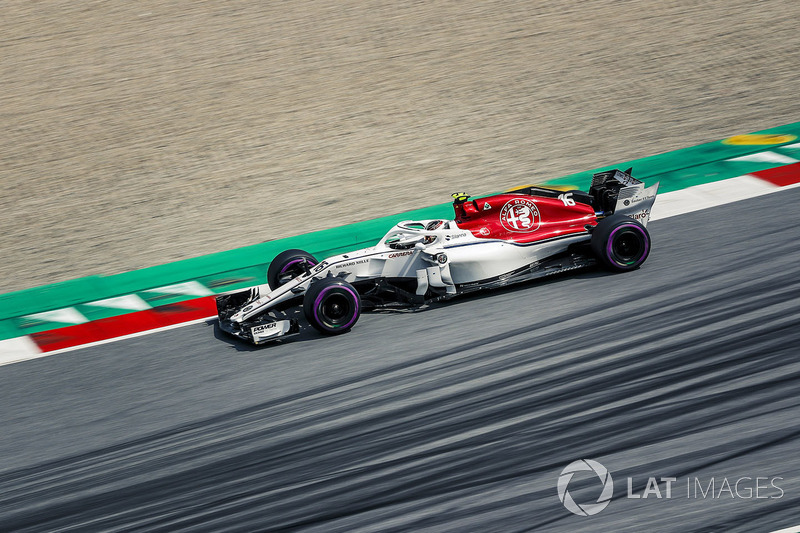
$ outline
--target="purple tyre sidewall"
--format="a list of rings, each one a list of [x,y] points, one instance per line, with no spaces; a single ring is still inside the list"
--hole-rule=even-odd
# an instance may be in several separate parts
[[[625,268],[635,268],[638,266],[645,260],[649,253],[649,240],[646,234],[642,228],[635,224],[627,224],[622,224],[613,229],[607,240],[606,249],[606,257],[613,263]],[[620,263],[614,259],[613,247],[615,234],[624,229],[628,229],[633,230],[640,235],[644,244],[644,251],[636,261],[629,265]]]
[[[320,307],[326,295],[332,291],[345,291],[351,295],[355,310],[353,316],[349,322],[343,325],[334,327],[337,330],[343,330],[352,327],[358,319],[360,310],[358,294],[349,287],[342,285],[332,285],[322,289],[315,300],[313,310],[315,318],[319,324],[324,324],[324,323],[320,316]]]

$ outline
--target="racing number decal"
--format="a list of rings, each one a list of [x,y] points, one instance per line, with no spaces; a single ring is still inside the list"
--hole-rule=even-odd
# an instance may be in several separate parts
[[[575,206],[575,202],[571,195],[574,193],[563,193],[558,196],[558,197],[564,204],[564,206]]]
[[[519,198],[507,202],[500,211],[500,222],[505,229],[512,232],[530,232],[535,231],[539,228],[541,221],[540,214],[538,208],[534,202],[525,198]]]

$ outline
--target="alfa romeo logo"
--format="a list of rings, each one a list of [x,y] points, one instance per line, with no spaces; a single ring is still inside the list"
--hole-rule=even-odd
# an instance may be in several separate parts
[[[596,461],[588,459],[573,461],[561,473],[558,479],[557,488],[559,499],[568,510],[576,515],[587,516],[595,515],[603,510],[610,502],[613,492],[613,481],[611,475],[603,465]],[[574,501],[568,490],[568,486],[575,472],[579,471],[593,471],[599,478],[603,485],[602,492],[595,503],[587,503],[579,504]]]
[[[540,214],[538,208],[534,202],[525,198],[520,198],[509,201],[501,208],[500,219],[501,223],[506,230],[513,232],[529,232],[537,230],[540,226],[541,220]]]

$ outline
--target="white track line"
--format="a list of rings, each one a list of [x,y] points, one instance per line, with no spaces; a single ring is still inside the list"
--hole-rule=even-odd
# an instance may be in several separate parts
[[[800,525],[798,526],[790,527],[785,529],[777,530],[770,533],[800,533]]]
[[[751,175],[745,175],[737,177],[699,185],[676,191],[657,195],[650,220],[659,220],[696,211],[768,194],[796,187],[800,184],[781,187]]]
[[[31,338],[26,335],[21,337],[13,338],[4,340],[0,340],[0,366],[10,364],[40,357],[50,354],[42,354],[39,348]]]

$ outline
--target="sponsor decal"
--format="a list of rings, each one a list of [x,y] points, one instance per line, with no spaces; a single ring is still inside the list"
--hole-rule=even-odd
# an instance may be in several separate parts
[[[338,268],[344,268],[354,266],[354,265],[368,263],[370,259],[362,259],[360,260],[354,261],[343,264],[338,266]]]
[[[491,205],[487,202],[485,202],[483,206],[483,210],[489,210],[491,209]]]
[[[626,186],[633,186],[637,185],[638,181],[637,179],[618,171],[617,171],[614,178],[621,183]]]
[[[651,200],[655,198],[655,194],[650,194],[646,196],[636,196],[632,198],[623,200],[623,205],[627,207],[627,206],[638,203]]]
[[[650,214],[649,209],[645,209],[641,211],[641,212],[630,215],[630,217],[636,220],[644,220],[649,218]]]
[[[502,225],[506,230],[513,232],[530,232],[535,231],[539,228],[541,221],[540,213],[537,206],[532,200],[525,198],[519,198],[508,201],[501,210],[499,218]]]
[[[488,228],[484,227],[482,227],[479,231],[480,234],[486,236],[487,236],[490,234],[490,230]]]
[[[254,335],[258,335],[268,331],[277,327],[277,323],[268,323],[251,328],[251,333]]]
[[[312,270],[313,273],[318,273],[327,268],[328,264],[328,262],[327,261],[323,261],[320,263],[314,268]]]
[[[465,232],[462,233],[461,233],[450,235],[446,235],[445,238],[446,241],[455,240],[466,237],[469,234]]]
[[[766,145],[772,145],[781,144],[793,141],[797,139],[797,136],[789,134],[747,134],[745,135],[739,135],[731,137],[722,141],[723,144],[730,145],[743,145],[747,146]]]
[[[445,253],[440,253],[436,255],[436,259],[439,264],[444,264],[446,263],[448,259]]]
[[[389,258],[393,258],[411,255],[415,252],[411,250],[408,251],[392,253],[391,252],[388,256]]]

